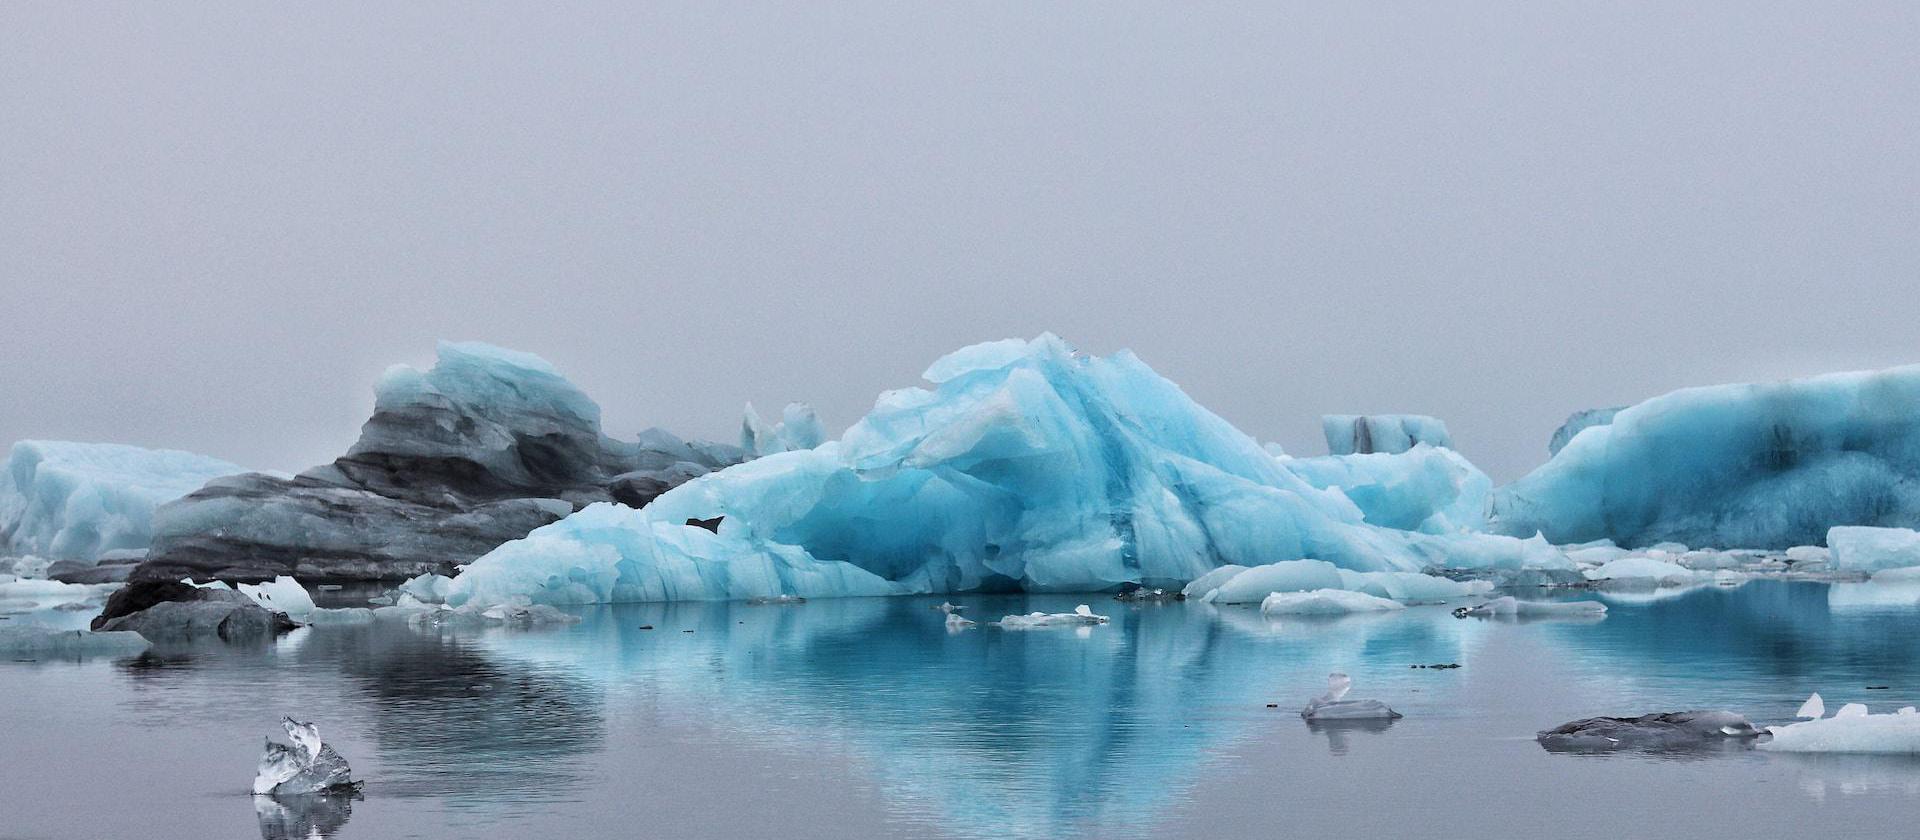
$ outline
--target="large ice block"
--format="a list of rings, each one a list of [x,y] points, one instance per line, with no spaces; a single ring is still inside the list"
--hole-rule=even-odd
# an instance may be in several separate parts
[[[37,555],[48,559],[92,561],[107,551],[146,549],[151,541],[155,507],[190,493],[215,478],[246,471],[241,467],[218,459],[175,450],[156,450],[118,444],[28,440],[14,443],[5,462],[0,462],[0,555]]]

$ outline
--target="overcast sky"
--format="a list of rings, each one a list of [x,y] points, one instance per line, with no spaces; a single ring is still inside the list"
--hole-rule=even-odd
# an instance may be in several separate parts
[[[1318,455],[1320,413],[1414,411],[1444,418],[1463,452],[1504,481],[1543,461],[1549,434],[1571,410],[1636,401],[1681,386],[1920,362],[1920,4],[1819,2],[1379,4],[879,3],[866,4],[69,3],[0,3],[0,436],[103,440],[198,450],[257,467],[293,470],[332,459],[353,440],[387,364],[430,362],[436,338],[484,340],[545,355],[602,404],[612,434],[659,424],[689,435],[732,439],[743,402],[812,401],[835,433],[946,351],[977,341],[1053,331],[1095,354],[1128,347],[1246,432]]]

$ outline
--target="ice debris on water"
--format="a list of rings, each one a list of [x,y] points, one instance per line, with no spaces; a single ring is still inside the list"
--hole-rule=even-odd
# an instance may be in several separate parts
[[[1024,615],[1007,615],[994,624],[1003,629],[1024,629],[1067,626],[1090,626],[1109,623],[1109,617],[1092,613],[1089,605],[1082,604],[1069,613],[1051,613],[1035,612]]]
[[[1830,528],[1827,535],[1832,567],[1838,571],[1871,573],[1877,575],[1884,571],[1920,566],[1920,531],[1904,528],[1890,528],[1851,526]]]
[[[286,716],[282,724],[291,743],[283,744],[268,738],[252,788],[253,794],[277,796],[350,793],[360,786],[352,778],[348,763],[330,746],[322,742],[316,726],[310,722],[300,722]]]
[[[1920,715],[1913,706],[1902,707],[1892,714],[1871,714],[1864,704],[1850,703],[1843,706],[1830,717],[1824,717],[1825,704],[1816,692],[1803,705],[1796,715],[1806,720],[1786,725],[1766,727],[1772,738],[1758,746],[1762,749],[1787,752],[1915,754],[1920,754]]]
[[[238,584],[237,589],[262,607],[272,611],[284,613],[296,620],[301,620],[316,608],[315,602],[305,588],[292,577],[283,575],[269,582],[260,584]]]
[[[596,504],[493,550],[457,576],[447,598],[451,604],[494,603],[517,595],[552,604],[634,601],[733,600],[785,594],[814,597],[996,591],[1109,592],[1126,583],[1171,588],[1224,564],[1251,566],[1310,557],[1353,571],[1417,572],[1427,568],[1572,568],[1546,541],[1463,533],[1428,534],[1374,526],[1349,496],[1306,482],[1246,435],[1200,405],[1129,352],[1102,358],[1079,354],[1054,335],[971,346],[936,361],[923,375],[932,386],[889,391],[840,440],[757,459],[702,476],[661,495],[643,509]],[[686,524],[724,516],[718,533]]]
[[[1352,680],[1346,673],[1336,673],[1329,674],[1327,693],[1311,700],[1301,713],[1302,718],[1311,721],[1355,720],[1387,720],[1398,719],[1403,716],[1382,702],[1374,699],[1350,700],[1344,699],[1351,687]]]

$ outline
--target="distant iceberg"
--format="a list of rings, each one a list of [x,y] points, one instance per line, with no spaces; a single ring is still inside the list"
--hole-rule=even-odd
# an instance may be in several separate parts
[[[175,450],[158,450],[118,444],[28,440],[15,443],[0,468],[0,555],[34,555],[50,559],[91,561],[112,550],[146,550],[152,538],[154,512],[157,506],[192,492],[214,478],[245,472],[244,468],[222,460]]]
[[[1351,571],[1418,571],[1431,567],[1571,568],[1571,562],[1544,542],[1475,534],[1424,534],[1379,527],[1345,494],[1318,488],[1126,351],[1104,359],[1081,355],[1053,335],[970,346],[935,362],[923,375],[934,387],[889,391],[839,441],[765,457],[703,476],[662,495],[642,510],[595,504],[480,557],[452,583],[447,603],[665,601],[989,591],[1103,592],[1130,583],[1173,588],[1220,566],[1314,558]]]
[[[1493,494],[1491,528],[1498,532],[1522,537],[1540,533],[1555,543],[1578,543],[1606,538],[1622,546],[1644,546],[1667,540],[1702,546],[1779,549],[1820,544],[1835,525],[1910,526],[1920,522],[1920,365],[1870,372],[1842,373],[1775,383],[1686,388],[1619,411],[1608,423],[1583,427],[1545,465]]]

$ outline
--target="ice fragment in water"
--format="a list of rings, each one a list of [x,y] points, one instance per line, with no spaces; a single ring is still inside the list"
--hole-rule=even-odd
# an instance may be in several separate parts
[[[287,716],[282,723],[292,744],[281,744],[268,738],[253,786],[253,794],[299,795],[349,792],[358,785],[352,780],[348,763],[332,747],[323,743],[314,724],[299,722]]]
[[[1343,673],[1329,674],[1327,691],[1322,695],[1313,699],[1301,712],[1302,718],[1311,721],[1348,720],[1389,720],[1403,717],[1381,701],[1373,699],[1349,700],[1344,699],[1351,688],[1351,678]]]

